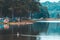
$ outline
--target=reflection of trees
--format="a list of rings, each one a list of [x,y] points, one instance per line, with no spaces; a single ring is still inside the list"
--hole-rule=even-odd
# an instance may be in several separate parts
[[[4,30],[9,29],[9,25],[8,24],[4,24],[4,29],[6,29]]]

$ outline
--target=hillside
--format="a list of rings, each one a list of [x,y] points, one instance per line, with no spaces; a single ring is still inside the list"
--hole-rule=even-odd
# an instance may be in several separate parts
[[[43,3],[42,4],[42,5],[47,7],[50,15],[50,17],[55,18],[59,18],[56,16],[60,15],[60,1],[58,2],[51,2],[47,1]]]

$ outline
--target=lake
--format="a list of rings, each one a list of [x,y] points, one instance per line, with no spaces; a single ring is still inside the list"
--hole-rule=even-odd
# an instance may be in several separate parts
[[[44,39],[47,40],[47,38],[50,38],[51,39],[51,38],[54,39],[55,35],[60,35],[60,31],[59,31],[60,30],[60,23],[44,23],[44,22],[41,23],[40,22],[36,22],[32,24],[28,24],[28,25],[9,25],[9,24],[0,24],[0,40],[44,40]],[[59,36],[56,36],[57,38],[56,39],[59,39]],[[39,36],[38,35],[39,35]],[[54,36],[53,36],[54,35]],[[53,38],[52,37],[53,37]]]

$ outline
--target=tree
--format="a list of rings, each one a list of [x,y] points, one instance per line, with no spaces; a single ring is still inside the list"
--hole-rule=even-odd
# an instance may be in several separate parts
[[[6,16],[8,16],[10,14],[11,14],[9,10],[10,7],[12,7],[14,11],[13,15],[16,17],[20,17],[18,16],[23,17],[28,17],[29,13],[31,12],[31,13],[35,12],[39,12],[40,9],[39,8],[40,4],[39,6],[40,3],[38,2],[39,0],[38,1],[34,0],[5,0],[5,1],[3,9],[7,8],[6,9],[5,11],[4,9],[4,13],[2,13]],[[23,13],[23,11],[24,11],[24,12]],[[9,14],[7,14],[7,13],[8,13]],[[5,14],[6,14],[7,15],[5,15]]]
[[[0,17],[2,17],[2,10],[4,1],[2,0],[0,0]]]

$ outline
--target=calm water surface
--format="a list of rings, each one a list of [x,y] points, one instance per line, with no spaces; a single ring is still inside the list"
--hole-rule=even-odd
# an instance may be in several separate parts
[[[48,37],[47,36],[49,36],[50,39],[53,37],[54,38],[54,36],[52,36],[52,35],[60,35],[60,23],[40,23],[38,22],[38,23],[37,22],[33,24],[29,24],[29,25],[20,25],[20,26],[19,25],[8,25],[8,24],[0,24],[0,40],[43,40],[44,38],[47,40]],[[22,36],[21,34],[24,34],[24,35],[40,35],[41,37],[39,38],[39,37],[36,37],[36,38],[31,36]],[[58,37],[58,36],[55,36]],[[49,35],[51,35],[49,36]],[[51,37],[50,36],[51,36]],[[36,39],[37,38],[37,39]]]

